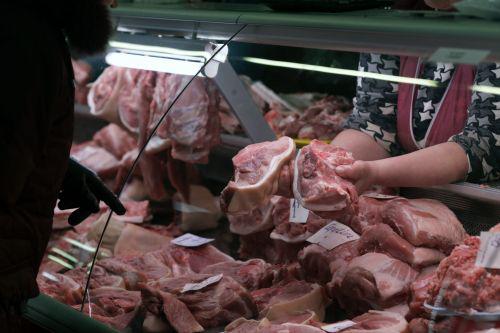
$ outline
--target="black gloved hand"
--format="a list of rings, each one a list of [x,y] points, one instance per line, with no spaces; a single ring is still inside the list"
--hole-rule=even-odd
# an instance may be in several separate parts
[[[91,170],[82,165],[76,161],[70,158],[68,167],[59,196],[58,208],[62,210],[77,208],[69,217],[68,221],[70,225],[74,226],[80,223],[87,218],[90,214],[99,212],[99,203],[101,200],[109,206],[112,211],[119,215],[123,215],[126,210],[114,193],[107,188],[96,174]]]

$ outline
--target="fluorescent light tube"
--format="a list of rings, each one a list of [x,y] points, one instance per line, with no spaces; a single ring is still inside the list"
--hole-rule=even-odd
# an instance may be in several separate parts
[[[378,79],[392,82],[401,83],[413,84],[432,87],[439,87],[439,82],[431,80],[390,75],[354,70],[343,69],[332,67],[321,66],[290,62],[272,60],[252,57],[244,57],[243,60],[249,62],[262,65],[295,69],[313,71],[331,74]]]
[[[112,47],[117,49],[132,50],[147,52],[154,52],[167,54],[171,54],[183,56],[203,57],[205,59],[210,59],[210,53],[205,51],[199,51],[185,50],[173,48],[158,46],[139,44],[130,43],[117,41],[110,41],[109,44]]]

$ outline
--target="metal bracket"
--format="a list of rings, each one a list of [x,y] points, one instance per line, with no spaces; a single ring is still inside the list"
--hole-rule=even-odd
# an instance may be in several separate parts
[[[234,70],[229,62],[219,63],[218,73],[213,79],[230,106],[233,112],[239,121],[251,141],[255,143],[259,142],[276,140],[276,136],[264,118],[261,111],[256,105],[247,89]]]

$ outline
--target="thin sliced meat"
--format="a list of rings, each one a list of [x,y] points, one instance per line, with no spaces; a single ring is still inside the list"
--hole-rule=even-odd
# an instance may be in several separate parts
[[[233,159],[233,164],[235,169],[234,178],[221,193],[221,207],[223,211],[230,213],[248,212],[262,206],[271,199],[278,189],[278,183],[282,167],[291,161],[295,155],[295,143],[291,138],[283,137],[275,141],[259,143],[250,145],[241,150]]]

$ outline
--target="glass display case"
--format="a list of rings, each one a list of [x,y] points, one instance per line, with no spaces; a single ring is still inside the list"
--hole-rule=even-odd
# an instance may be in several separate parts
[[[25,317],[53,331],[206,332],[369,332],[373,330],[392,332],[474,332],[500,329],[499,259],[500,173],[500,23],[486,19],[480,10],[457,6],[462,12],[393,10],[384,0],[369,10],[345,11],[336,0],[319,8],[312,1],[283,7],[281,2],[140,2],[124,2],[112,12],[115,30],[106,53],[94,58],[74,60],[77,96],[73,157],[95,171],[121,198],[128,211],[124,216],[114,216],[106,206],[73,229],[66,223],[70,212],[55,210],[53,234],[37,279],[43,295],[27,303]],[[355,165],[355,160],[384,160],[378,167],[385,186],[364,187],[347,176],[339,177],[338,165]],[[435,181],[426,171],[454,184],[427,187]],[[454,182],[453,173],[467,175],[466,182]],[[351,5],[362,6],[368,2],[352,1]]]

